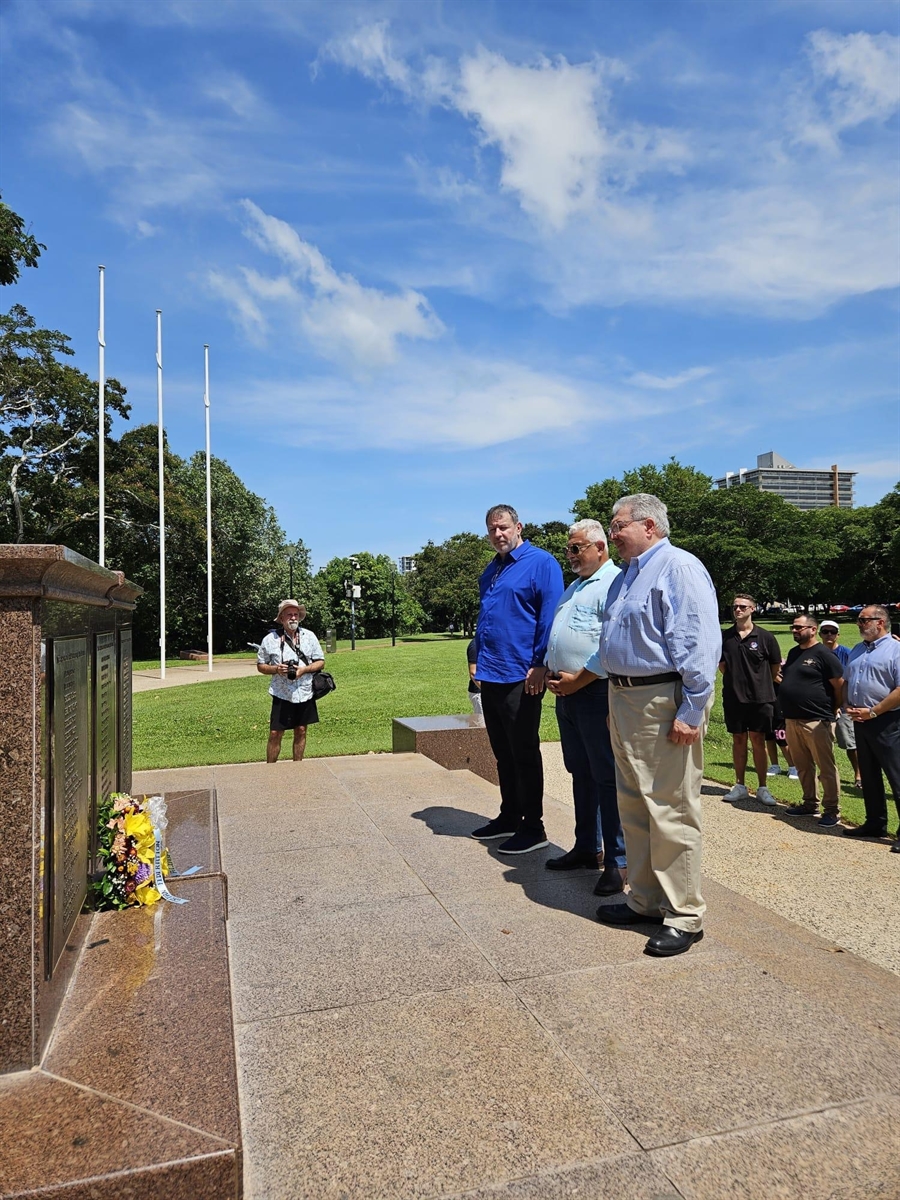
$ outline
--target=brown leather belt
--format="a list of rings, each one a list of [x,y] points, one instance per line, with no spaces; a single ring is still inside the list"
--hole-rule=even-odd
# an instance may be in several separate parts
[[[629,677],[609,674],[608,678],[616,687],[635,687],[652,685],[682,680],[680,674],[676,672],[670,672],[640,677]]]

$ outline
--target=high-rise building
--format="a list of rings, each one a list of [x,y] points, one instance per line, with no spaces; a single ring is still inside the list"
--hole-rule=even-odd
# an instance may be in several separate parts
[[[721,489],[748,483],[762,491],[773,492],[803,510],[818,509],[833,506],[853,508],[853,479],[856,472],[839,470],[836,464],[828,470],[808,470],[797,467],[773,451],[757,456],[757,469],[740,468],[737,472],[727,472],[723,478],[714,481],[714,486]]]
[[[416,571],[416,560],[414,556],[400,556],[398,559],[398,568],[401,575]]]

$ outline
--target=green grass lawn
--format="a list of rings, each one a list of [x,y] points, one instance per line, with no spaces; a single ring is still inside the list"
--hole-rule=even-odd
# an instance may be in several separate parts
[[[308,756],[313,757],[391,750],[391,717],[441,715],[468,711],[466,648],[468,639],[462,636],[419,635],[402,639],[392,648],[389,642],[358,642],[358,651],[330,655],[326,662],[339,687],[319,704],[321,723],[309,729]],[[135,694],[134,698],[134,769],[144,769],[257,761],[264,759],[270,703],[267,678],[256,676],[244,679],[220,680]],[[724,726],[719,688],[705,745],[705,775],[715,781],[732,784],[731,739]],[[836,753],[843,783],[842,812],[850,821],[863,822],[862,796],[853,789],[853,775],[846,754],[838,749]],[[769,780],[770,791],[780,800],[800,801],[799,785],[780,776]],[[541,730],[542,741],[559,741],[552,698],[545,699]],[[785,652],[795,644],[785,622],[767,623]],[[855,625],[842,625],[841,642],[852,647],[859,639]],[[289,754],[290,735],[284,739],[284,754]],[[248,657],[240,653],[216,658]]]

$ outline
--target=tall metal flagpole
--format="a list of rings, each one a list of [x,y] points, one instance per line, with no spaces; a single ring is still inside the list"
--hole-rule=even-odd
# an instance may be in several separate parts
[[[160,594],[160,679],[166,679],[166,616],[165,593],[165,522],[164,499],[164,447],[163,402],[162,333],[162,310],[157,309],[157,344],[156,348],[158,419],[158,468],[159,500],[160,564],[159,590]]]
[[[99,359],[98,372],[98,407],[99,413],[98,436],[99,509],[99,564],[105,567],[105,266],[99,265],[99,307],[98,352]]]
[[[209,345],[204,343],[204,364],[205,380],[204,401],[205,409],[206,455],[207,543],[207,602],[208,610],[207,631],[208,653],[208,671],[213,672],[213,619],[212,596],[212,532],[211,497],[210,418],[209,377]]]

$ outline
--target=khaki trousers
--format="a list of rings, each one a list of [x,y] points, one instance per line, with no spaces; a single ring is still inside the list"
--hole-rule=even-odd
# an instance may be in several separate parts
[[[835,729],[830,721],[818,720],[786,719],[786,732],[788,745],[802,785],[804,807],[814,811],[818,810],[818,800],[816,774],[817,768],[821,777],[823,794],[823,807],[825,812],[839,815],[840,778],[834,755]]]
[[[713,701],[712,696],[705,712],[699,740],[691,746],[676,745],[667,738],[682,698],[682,686],[677,682],[627,688],[609,684],[610,730],[616,765],[618,804],[626,845],[630,907],[645,915],[663,915],[665,925],[690,932],[700,931],[706,906],[700,892],[701,854],[701,791],[703,760],[702,742]]]

